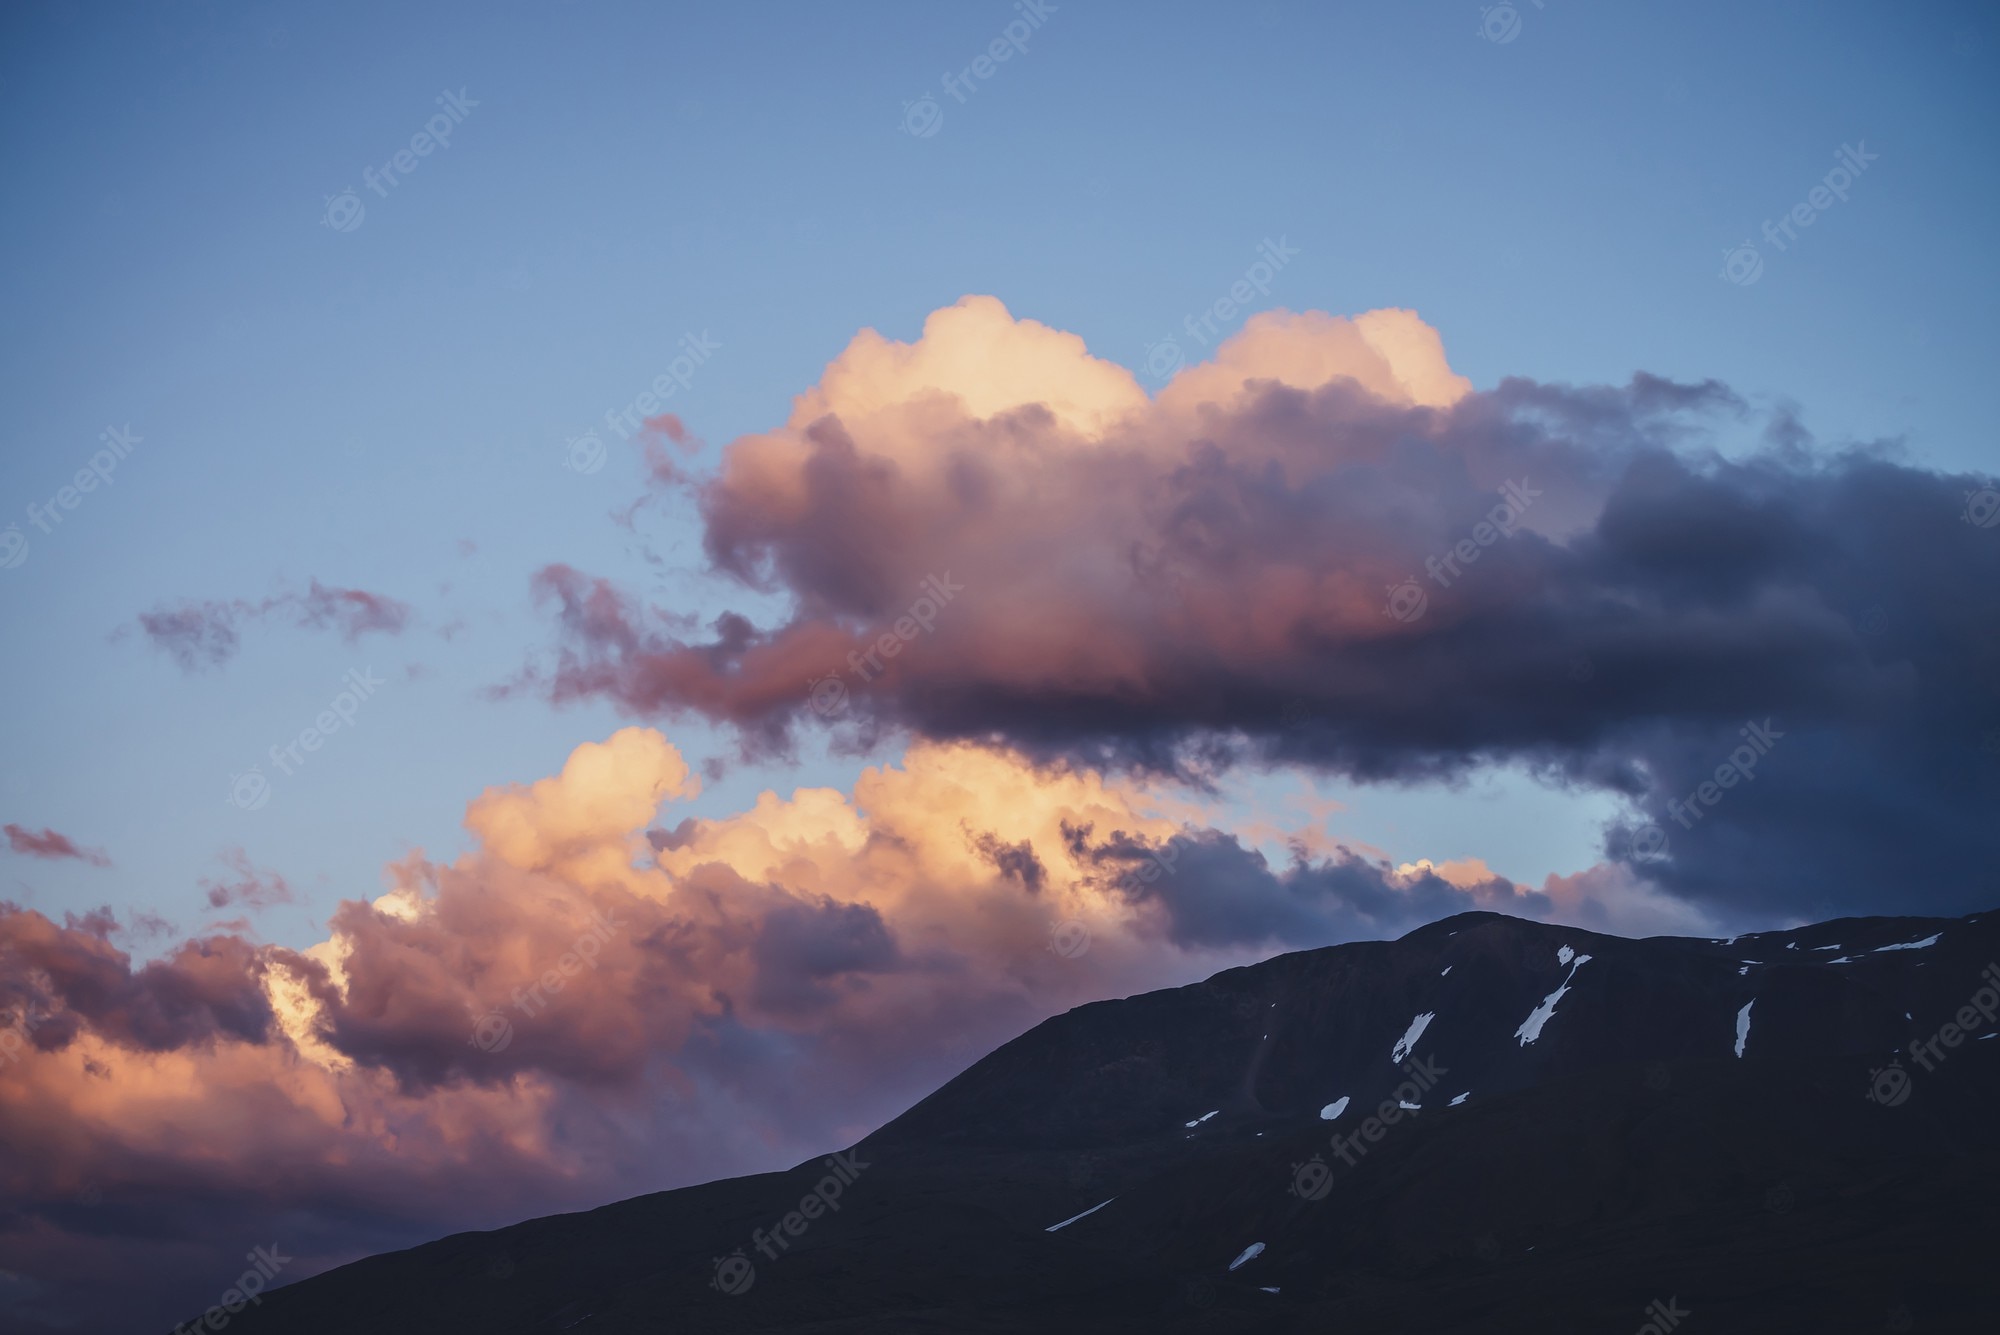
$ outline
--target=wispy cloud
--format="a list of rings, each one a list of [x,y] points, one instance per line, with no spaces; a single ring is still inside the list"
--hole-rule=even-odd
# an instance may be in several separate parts
[[[111,866],[110,860],[104,852],[79,846],[67,836],[47,827],[38,832],[10,823],[4,827],[10,849],[17,854],[51,860],[72,859],[103,867]]]
[[[392,597],[363,590],[326,586],[314,579],[305,593],[287,592],[260,600],[220,600],[188,601],[139,614],[138,623],[151,644],[172,656],[182,669],[191,672],[222,666],[240,649],[240,627],[249,622],[273,620],[309,629],[334,629],[350,644],[366,633],[399,634],[412,620],[411,606]]]

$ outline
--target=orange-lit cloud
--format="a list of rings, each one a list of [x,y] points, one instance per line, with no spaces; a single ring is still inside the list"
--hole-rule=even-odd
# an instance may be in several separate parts
[[[1263,313],[1150,396],[1126,368],[1091,353],[1082,340],[975,295],[931,314],[912,343],[862,331],[795,400],[783,424],[734,439],[694,487],[713,569],[783,603],[762,622],[731,610],[699,632],[590,573],[555,564],[534,576],[533,592],[560,622],[553,652],[525,674],[554,701],[605,700],[643,721],[695,714],[734,725],[749,751],[785,755],[799,727],[829,728],[836,745],[862,751],[899,736],[1003,742],[1033,756],[1134,772],[1219,773],[1233,762],[1288,765],[1365,782],[1457,779],[1500,764],[1620,799],[1635,818],[1605,849],[1634,876],[1710,913],[1746,905],[1809,918],[1874,907],[1881,883],[1916,884],[1926,911],[1965,913],[1985,902],[1974,868],[1996,851],[1982,815],[2000,793],[2000,771],[1975,761],[1964,731],[1990,720],[1996,641],[1968,614],[2000,572],[2000,546],[1957,518],[1982,481],[1914,469],[1879,450],[1820,451],[1789,415],[1746,443],[1749,409],[1728,387],[1635,374],[1626,385],[1572,387],[1511,378],[1479,391],[1449,366],[1439,334],[1411,311]],[[1684,808],[1757,722],[1789,740],[1719,807]],[[1859,772],[1871,783],[1829,786],[1826,775]]]
[[[672,815],[698,788],[681,753],[656,731],[631,727],[575,750],[557,776],[482,793],[466,809],[474,847],[449,863],[414,854],[390,867],[385,893],[339,906],[326,941],[300,952],[219,934],[184,942],[141,965],[113,945],[108,914],[56,923],[28,909],[0,908],[0,1137],[0,1189],[41,1220],[33,1240],[0,1241],[0,1264],[63,1265],[64,1204],[86,1189],[110,1199],[196,1198],[235,1221],[310,1218],[320,1264],[362,1247],[773,1165],[859,1136],[989,1049],[1044,1017],[1085,1001],[1190,980],[1282,947],[1389,934],[1466,907],[1546,913],[1547,899],[1495,877],[1394,868],[1341,849],[1276,869],[1230,834],[1200,824],[1188,795],[970,744],[924,744],[861,775],[851,792],[806,788],[713,820]],[[158,1259],[187,1244],[189,1206],[159,1209],[124,1245]]]

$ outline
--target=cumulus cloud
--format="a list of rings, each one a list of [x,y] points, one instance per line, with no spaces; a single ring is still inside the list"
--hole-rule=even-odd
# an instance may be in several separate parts
[[[1183,791],[969,743],[927,743],[861,775],[853,788],[768,792],[733,816],[661,818],[699,791],[686,760],[659,732],[634,727],[575,750],[557,776],[486,791],[466,808],[471,849],[449,862],[414,853],[389,867],[384,894],[339,905],[325,941],[299,952],[214,931],[140,962],[116,945],[108,912],[57,922],[29,909],[0,904],[0,1144],[0,1189],[33,1226],[0,1234],[0,1268],[78,1275],[102,1249],[74,1208],[86,1185],[121,1212],[118,1248],[128,1274],[230,1274],[239,1231],[278,1217],[322,1265],[366,1249],[795,1160],[864,1133],[1036,1020],[1089,1000],[1192,980],[1284,947],[1395,934],[1444,913],[1482,906],[1547,917],[1551,898],[1480,871],[1389,866],[1336,847],[1273,868],[1235,835],[1208,827]],[[278,879],[235,854],[217,887],[229,905],[272,900]]]
[[[1882,450],[1820,451],[1789,417],[1728,452],[1756,423],[1727,387],[1637,375],[1624,386],[1571,387],[1514,379],[1477,393],[1448,367],[1438,335],[1411,312],[1265,314],[1154,395],[1069,335],[972,296],[931,316],[914,344],[863,331],[798,400],[784,426],[735,439],[697,490],[711,562],[752,589],[787,595],[790,612],[766,626],[732,611],[695,637],[601,577],[553,565],[533,585],[561,626],[556,652],[538,678],[552,699],[605,698],[642,719],[694,713],[736,724],[752,748],[782,752],[802,722],[865,746],[896,730],[937,739],[998,739],[1038,757],[1168,772],[1228,759],[1302,765],[1374,782],[1450,779],[1491,763],[1523,763],[1551,780],[1622,794],[1636,818],[1608,840],[1608,856],[1681,900],[1813,916],[1878,907],[1888,886],[1914,911],[1970,912],[1990,896],[1976,869],[2000,852],[2000,832],[1985,818],[2000,790],[1991,738],[2000,722],[2000,542],[1957,517],[1978,479],[1925,472]],[[1684,817],[1688,801],[1767,717],[1783,738],[1748,780]],[[922,603],[940,576],[963,593]]]
[[[47,827],[38,832],[10,822],[4,828],[10,850],[18,854],[50,860],[73,859],[102,867],[111,865],[108,856],[100,850],[80,847],[67,836]]]
[[[186,601],[139,614],[138,625],[151,643],[171,656],[183,670],[193,672],[220,666],[235,656],[241,646],[239,628],[247,622],[274,619],[308,629],[335,629],[350,644],[367,632],[399,634],[411,620],[411,607],[395,598],[363,590],[324,586],[314,579],[305,593],[285,592],[259,601],[237,600]]]

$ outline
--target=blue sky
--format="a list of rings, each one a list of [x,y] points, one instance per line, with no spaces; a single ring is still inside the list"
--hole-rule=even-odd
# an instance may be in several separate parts
[[[960,102],[946,88],[1017,15],[1012,5],[652,6],[581,3],[7,11],[0,134],[15,189],[0,226],[7,262],[0,525],[20,524],[28,558],[0,575],[5,717],[0,816],[107,850],[116,868],[12,860],[0,894],[49,912],[107,903],[200,922],[199,883],[237,845],[309,897],[259,922],[273,940],[310,942],[335,899],[375,891],[383,864],[413,847],[451,851],[464,802],[492,783],[536,779],[621,722],[607,705],[488,698],[553,637],[528,597],[529,574],[555,560],[623,580],[676,612],[774,608],[704,572],[698,526],[679,502],[612,523],[638,493],[638,461],[603,426],[671,363],[686,333],[721,344],[671,406],[710,447],[773,425],[860,327],[912,339],[927,311],[980,291],[1133,367],[1239,279],[1266,237],[1298,248],[1264,304],[1344,313],[1406,305],[1440,330],[1454,367],[1484,389],[1507,377],[1620,384],[1634,372],[1725,381],[1758,404],[1793,402],[1822,441],[1900,437],[1915,460],[1954,470],[1994,466],[1982,371],[1993,363],[1992,12],[1962,5],[1521,5],[1510,41],[1489,40],[1478,4],[1053,6],[1026,45]],[[1334,829],[1403,857],[1477,855],[1522,881],[1588,864],[1607,803],[1497,779],[1479,793],[1321,790],[1354,801]],[[131,631],[139,612],[186,598],[259,599],[315,578],[408,601],[419,624],[395,639],[251,626],[233,662],[190,676]],[[229,781],[300,730],[363,667],[388,683],[256,812],[228,804]],[[860,762],[808,751],[801,766],[731,766],[692,809],[739,810],[763,787],[848,780]],[[1880,157],[1782,253],[1759,230],[1807,197],[1849,143]],[[140,443],[50,534],[28,518],[127,423]],[[364,185],[461,89],[471,110],[384,198]],[[666,730],[694,758],[731,755],[728,736],[692,718]],[[612,448],[601,471],[566,468],[565,442],[595,428]],[[1749,238],[1765,266],[1749,287],[1720,276],[1724,253]],[[329,198],[354,189],[367,211],[352,231],[324,226]],[[905,107],[930,96],[944,115],[934,135],[909,134]],[[1237,791],[1245,806],[1290,787],[1283,778]]]

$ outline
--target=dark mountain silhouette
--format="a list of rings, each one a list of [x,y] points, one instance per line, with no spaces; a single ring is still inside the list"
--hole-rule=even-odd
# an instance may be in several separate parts
[[[1985,1331],[2000,1308],[2000,1152],[1993,1141],[2000,1086],[2000,917],[1848,919],[1734,939],[1622,939],[1481,913],[1455,916],[1401,938],[1287,954],[1191,986],[1077,1008],[1008,1043],[849,1151],[782,1172],[710,1183],[379,1256],[279,1289],[229,1323],[245,1335],[467,1331],[498,1335],[556,1332],[1156,1332]]]

